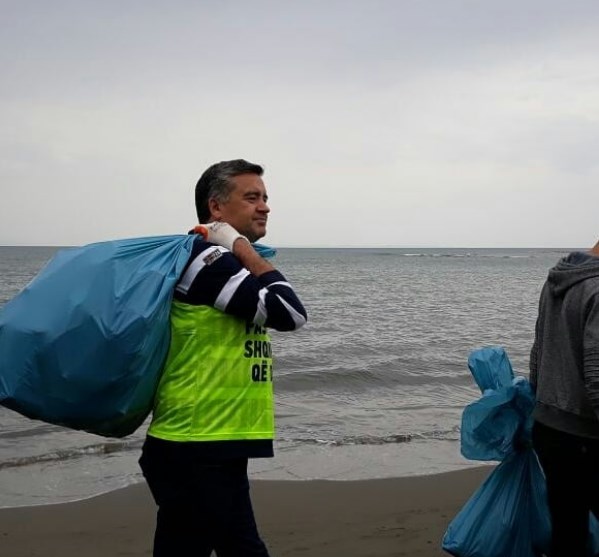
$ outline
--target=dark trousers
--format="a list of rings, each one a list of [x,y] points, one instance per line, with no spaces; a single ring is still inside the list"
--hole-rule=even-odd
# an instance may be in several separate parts
[[[546,477],[549,507],[552,523],[552,540],[550,557],[586,557],[589,537],[589,512],[593,512],[599,518],[599,440],[584,438],[565,433],[535,422],[533,429],[533,445]]]
[[[217,557],[268,557],[268,552],[258,533],[251,502],[247,469],[247,459],[199,461],[185,447],[186,443],[174,443],[166,450],[146,441],[143,448],[140,465],[158,508],[153,557],[209,557],[215,550]]]

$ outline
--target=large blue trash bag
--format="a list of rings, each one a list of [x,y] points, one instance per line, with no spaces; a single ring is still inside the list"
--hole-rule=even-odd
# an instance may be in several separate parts
[[[442,542],[442,549],[457,557],[536,557],[548,552],[551,535],[551,524],[547,500],[545,479],[536,454],[531,447],[532,413],[534,406],[534,394],[527,379],[515,376],[505,350],[499,346],[475,350],[469,357],[468,366],[483,396],[465,408],[462,418],[461,441],[462,454],[471,460],[497,460],[501,462],[450,523]],[[589,556],[599,553],[599,524],[591,514]]]
[[[534,557],[546,552],[549,546],[551,531],[550,518],[546,501],[546,490],[545,481],[535,453],[530,448],[518,453],[512,452],[504,461],[499,464],[451,522],[444,536],[442,546],[445,551],[458,557]]]
[[[150,412],[157,382],[167,353],[170,335],[169,314],[173,288],[190,256],[194,235],[175,235],[108,241],[59,251],[34,280],[0,310],[0,404],[31,418],[110,437],[120,437],[130,434],[140,426]]]

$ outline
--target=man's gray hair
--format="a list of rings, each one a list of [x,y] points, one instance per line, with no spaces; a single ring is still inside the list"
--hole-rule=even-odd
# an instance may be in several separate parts
[[[211,166],[203,173],[196,184],[195,195],[196,212],[200,223],[206,223],[210,218],[209,200],[214,198],[221,202],[226,202],[233,188],[232,178],[242,174],[255,174],[259,176],[263,176],[264,170],[262,166],[241,159],[222,161]]]

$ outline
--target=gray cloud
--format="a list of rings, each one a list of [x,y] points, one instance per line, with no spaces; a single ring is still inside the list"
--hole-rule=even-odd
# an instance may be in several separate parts
[[[599,173],[595,159],[599,97],[597,2],[445,2],[422,2],[170,2],[11,2],[3,15],[0,32],[0,115],[4,124],[0,136],[0,244],[67,244],[124,236],[184,232],[194,221],[192,187],[202,169],[216,160],[242,156],[265,164],[273,209],[268,240],[277,245],[555,245],[587,245],[596,235],[597,180]],[[564,211],[566,196],[576,211]]]

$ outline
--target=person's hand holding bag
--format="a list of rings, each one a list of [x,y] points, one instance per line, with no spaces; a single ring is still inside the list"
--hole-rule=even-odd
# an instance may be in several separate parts
[[[204,237],[206,241],[222,246],[231,251],[233,251],[233,245],[235,241],[241,238],[249,243],[248,239],[229,224],[225,222],[216,221],[205,224],[201,224],[195,227],[194,231]]]

